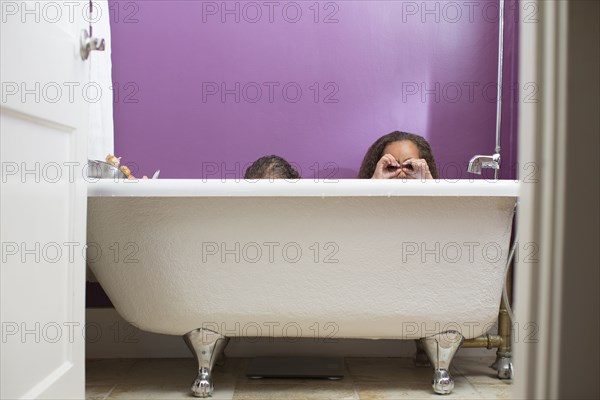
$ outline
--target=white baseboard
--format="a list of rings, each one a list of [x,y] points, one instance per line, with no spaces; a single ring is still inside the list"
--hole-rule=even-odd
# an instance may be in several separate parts
[[[163,335],[145,332],[133,327],[120,317],[113,308],[88,308],[86,312],[86,358],[183,358],[193,356],[180,336]],[[306,356],[386,357],[414,357],[415,347],[413,340],[334,339],[327,343],[308,338],[297,339],[275,338],[232,338],[225,352],[228,357],[285,356],[301,355]],[[485,356],[496,350],[472,349],[461,349],[459,354],[463,356]]]

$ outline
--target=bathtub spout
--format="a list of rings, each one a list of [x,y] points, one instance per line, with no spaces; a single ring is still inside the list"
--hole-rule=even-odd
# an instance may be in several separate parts
[[[500,154],[496,153],[496,154],[490,156],[484,155],[477,155],[471,158],[469,162],[468,169],[468,173],[481,174],[481,169],[490,168],[496,170],[500,170]]]
[[[419,339],[425,350],[434,369],[434,373],[432,383],[433,390],[439,394],[447,394],[451,393],[454,387],[454,381],[449,372],[450,363],[463,342],[464,338],[461,334],[455,331],[447,331],[425,338]]]
[[[228,338],[208,329],[201,328],[190,332],[183,336],[184,340],[194,355],[198,364],[198,376],[192,385],[191,390],[194,396],[205,398],[211,396],[214,389],[212,375],[213,368],[217,360],[224,350],[230,338]]]

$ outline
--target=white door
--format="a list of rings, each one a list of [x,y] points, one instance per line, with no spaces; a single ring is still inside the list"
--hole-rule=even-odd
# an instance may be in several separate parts
[[[44,1],[2,1],[0,61],[2,86],[0,110],[2,180],[1,185],[1,238],[2,248],[0,317],[2,326],[0,391],[2,398],[81,398],[85,397],[84,328],[85,262],[83,257],[86,234],[86,183],[82,174],[86,161],[89,100],[95,97],[89,84],[90,61],[83,61],[80,55],[80,33],[89,29],[89,1],[50,2]]]

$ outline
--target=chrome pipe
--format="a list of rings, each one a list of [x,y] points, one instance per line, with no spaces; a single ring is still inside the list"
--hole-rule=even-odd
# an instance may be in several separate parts
[[[496,133],[495,154],[491,155],[477,155],[471,158],[467,171],[470,173],[481,174],[481,168],[494,168],[494,180],[499,178],[500,165],[501,139],[502,105],[503,70],[504,23],[505,0],[499,0],[499,28],[498,51],[497,103],[496,106]]]
[[[501,142],[502,98],[503,76],[503,56],[504,34],[504,18],[505,0],[500,0],[499,5],[499,29],[498,52],[498,74],[497,97],[496,120],[496,140],[495,153],[499,155],[501,150]],[[494,173],[495,179],[498,179],[499,169],[496,169]]]

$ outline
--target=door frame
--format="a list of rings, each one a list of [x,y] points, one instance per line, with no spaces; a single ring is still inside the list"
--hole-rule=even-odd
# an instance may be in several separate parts
[[[519,161],[521,175],[534,171],[529,180],[522,177],[517,228],[521,250],[526,244],[538,249],[533,263],[523,258],[516,260],[515,277],[515,314],[514,329],[521,330],[515,341],[515,398],[546,398],[583,397],[598,398],[598,320],[600,299],[598,293],[599,271],[598,242],[598,154],[600,125],[598,121],[599,99],[598,69],[600,71],[598,33],[599,6],[597,2],[583,1],[527,1],[535,6],[538,14],[536,23],[520,20],[520,87],[534,82],[538,95],[534,103],[521,102],[519,112]]]

